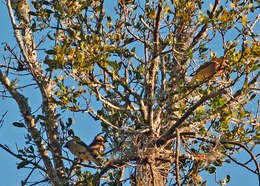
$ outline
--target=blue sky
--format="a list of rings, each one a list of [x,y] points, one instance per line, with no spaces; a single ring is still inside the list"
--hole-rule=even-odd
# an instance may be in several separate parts
[[[1,144],[8,144],[9,147],[15,151],[16,146],[21,147],[24,143],[24,129],[15,127],[12,124],[13,122],[21,120],[21,115],[18,111],[18,107],[14,101],[10,99],[4,99],[0,98],[0,116],[6,112],[4,111],[8,111],[5,121],[3,125],[0,129],[0,140]],[[5,185],[12,186],[20,185],[21,180],[25,178],[29,172],[24,169],[18,170],[15,168],[20,161],[17,160],[7,153],[0,149],[0,163],[1,167],[0,171],[1,179],[1,185]],[[75,134],[82,138],[83,141],[89,144],[97,133],[101,132],[99,122],[95,121],[90,117],[86,114],[77,114],[73,115],[66,112],[62,115],[62,119],[66,120],[68,117],[72,117],[76,118],[76,123],[73,123],[72,127],[74,130]],[[257,176],[252,174],[244,168],[237,166],[239,165],[232,164],[230,165],[228,164],[218,170],[218,179],[224,179],[227,173],[231,175],[231,183],[227,184],[229,186],[248,185],[252,186],[257,185]],[[0,31],[0,41],[1,45],[0,49],[1,59],[2,64],[2,56],[4,52],[2,42],[6,42],[13,47],[17,47],[13,35],[13,31],[10,22],[9,17],[4,1],[0,1],[0,8],[1,22],[2,28]],[[29,103],[33,105],[33,109],[39,106],[39,100],[36,95],[37,95],[37,90],[32,89],[24,92],[28,98],[32,98]],[[245,160],[249,158],[246,153],[240,152],[238,157]],[[218,185],[214,183],[214,175],[212,175],[208,182],[208,185]],[[113,10],[112,7],[116,1],[113,1],[113,3],[107,3],[106,6],[109,11]],[[260,152],[260,148],[255,149],[255,154]],[[260,30],[259,23],[256,29]],[[34,178],[35,180],[38,178]]]

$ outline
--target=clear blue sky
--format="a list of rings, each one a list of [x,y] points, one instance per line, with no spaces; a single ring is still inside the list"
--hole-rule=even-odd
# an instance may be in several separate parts
[[[7,144],[11,149],[15,151],[16,146],[21,147],[24,143],[24,129],[20,128],[13,127],[12,122],[21,120],[21,115],[18,111],[18,108],[16,104],[13,100],[9,99],[3,100],[1,97],[0,102],[0,117],[5,111],[9,111],[3,125],[0,129],[0,144]],[[28,172],[24,170],[26,169],[17,170],[16,165],[20,162],[7,153],[0,149],[0,166],[1,164],[0,172],[1,181],[0,186],[13,186],[20,185],[20,181],[26,177]],[[228,186],[237,186],[244,185],[253,186],[257,185],[257,176],[251,173],[245,169],[234,164],[228,164],[218,170],[218,178],[223,179],[227,173],[231,175],[231,183],[228,184]],[[100,127],[99,122],[95,121],[86,114],[75,114],[76,121],[73,125],[74,133],[83,139],[82,140],[89,144],[95,135],[101,131]],[[1,64],[3,61],[2,55],[4,54],[2,42],[7,42],[13,47],[17,47],[13,35],[13,31],[11,28],[9,17],[4,1],[0,1],[0,11],[1,21],[0,21],[2,28],[0,31],[0,41],[1,45],[0,49],[1,59]],[[26,96],[30,98],[30,104],[34,105],[33,109],[39,106],[39,99],[34,95],[38,95],[36,90],[31,90],[29,91],[25,91]],[[208,182],[208,185],[217,185],[214,181],[214,177],[213,174]],[[244,153],[241,152],[239,155],[241,159],[247,160],[248,156]],[[116,1],[108,0],[114,3],[107,3],[106,5],[108,9],[113,10],[111,9],[113,5]],[[69,117],[73,117],[74,116],[68,113],[64,113],[62,116],[63,120]],[[255,153],[259,152],[260,152],[260,148],[255,149]],[[260,30],[259,23],[256,29]]]

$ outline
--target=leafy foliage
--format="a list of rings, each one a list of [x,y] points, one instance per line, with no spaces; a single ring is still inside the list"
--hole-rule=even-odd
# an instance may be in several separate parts
[[[212,5],[200,0],[192,1],[177,0],[139,1],[118,1],[113,11],[105,8],[111,2],[91,0],[55,1],[36,0],[32,2],[33,8],[31,12],[31,29],[35,32],[47,33],[45,38],[53,44],[45,50],[44,70],[56,76],[49,76],[55,85],[54,93],[47,100],[56,107],[73,112],[85,112],[95,119],[101,121],[102,129],[110,145],[102,167],[93,167],[100,170],[95,173],[72,162],[66,170],[65,183],[94,185],[104,178],[103,184],[112,185],[130,180],[132,185],[195,184],[206,185],[206,181],[201,176],[200,172],[216,173],[218,168],[231,160],[239,164],[232,156],[241,149],[246,150],[255,162],[255,171],[243,164],[243,166],[259,175],[259,164],[251,151],[259,141],[259,118],[256,112],[259,106],[250,106],[257,103],[259,71],[260,46],[253,28],[260,18],[254,14],[259,8],[259,3],[252,1],[244,1],[232,0],[224,2],[217,0]],[[202,61],[209,61],[221,56],[229,63],[219,78],[213,75],[202,82],[190,83],[190,76]],[[62,142],[67,139],[71,123],[71,119],[65,126],[62,120],[59,120],[60,137]],[[38,118],[43,128],[48,131],[49,117]],[[25,160],[18,164],[18,168],[23,168],[31,162]],[[223,184],[229,182],[231,178],[228,174],[225,179],[217,182]],[[24,123],[14,122],[15,127],[25,127]],[[130,171],[125,181],[125,167]],[[56,121],[60,115],[52,116],[52,119]],[[93,98],[100,102],[100,106],[96,105]]]

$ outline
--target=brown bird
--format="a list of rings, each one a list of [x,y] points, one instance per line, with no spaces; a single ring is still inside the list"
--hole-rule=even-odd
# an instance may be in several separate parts
[[[227,61],[223,58],[218,58],[211,61],[212,62],[207,62],[203,64],[199,67],[195,73],[195,74],[190,83],[193,84],[195,82],[200,82],[208,78],[216,77],[214,78],[216,78],[221,75],[224,71],[224,69],[227,65]]]
[[[87,145],[82,141],[78,138],[76,137],[75,136],[73,140],[68,141],[65,145],[71,152],[73,154],[83,161],[89,161],[94,162],[99,165],[101,165],[100,161],[103,154],[105,150],[105,141],[103,137],[101,136],[96,136],[93,141],[89,146]]]
[[[89,146],[92,152],[95,156],[95,157],[99,157],[103,155],[106,148],[106,143],[105,139],[101,136],[98,135],[98,137],[97,135]]]

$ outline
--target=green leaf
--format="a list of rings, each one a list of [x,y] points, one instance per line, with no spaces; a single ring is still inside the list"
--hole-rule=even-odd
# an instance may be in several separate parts
[[[32,145],[29,147],[29,148],[32,153],[34,153],[34,149]]]
[[[228,119],[224,119],[226,120],[223,122],[221,122],[221,129],[224,131],[228,131],[229,130]]]
[[[202,2],[201,1],[197,1],[197,3],[199,7],[200,10],[202,7]]]
[[[216,172],[216,168],[214,167],[209,167],[208,170],[209,173],[211,174]]]
[[[17,165],[17,169],[19,169],[24,168],[27,164],[28,166],[29,162],[25,160],[23,161]]]
[[[231,176],[229,175],[227,175],[226,178],[227,183],[231,180]]]
[[[126,45],[135,41],[135,39],[133,38],[125,38],[124,43],[124,45]]]
[[[25,127],[24,123],[17,122],[13,122],[13,125],[16,127],[25,128]]]
[[[58,53],[54,50],[48,50],[44,52],[50,55],[53,55]]]
[[[68,123],[67,121],[66,125],[68,128],[72,125],[72,118],[68,118]]]
[[[116,70],[120,67],[119,63],[118,65],[116,61],[108,61],[107,64],[113,68],[115,70]]]
[[[209,49],[204,47],[202,48],[200,48],[199,51],[201,53],[205,52]]]
[[[256,96],[256,94],[252,94],[254,95],[251,95],[249,99],[250,101],[254,99]]]
[[[64,122],[60,119],[59,118],[59,123],[63,132],[64,128],[65,130],[65,127]]]

